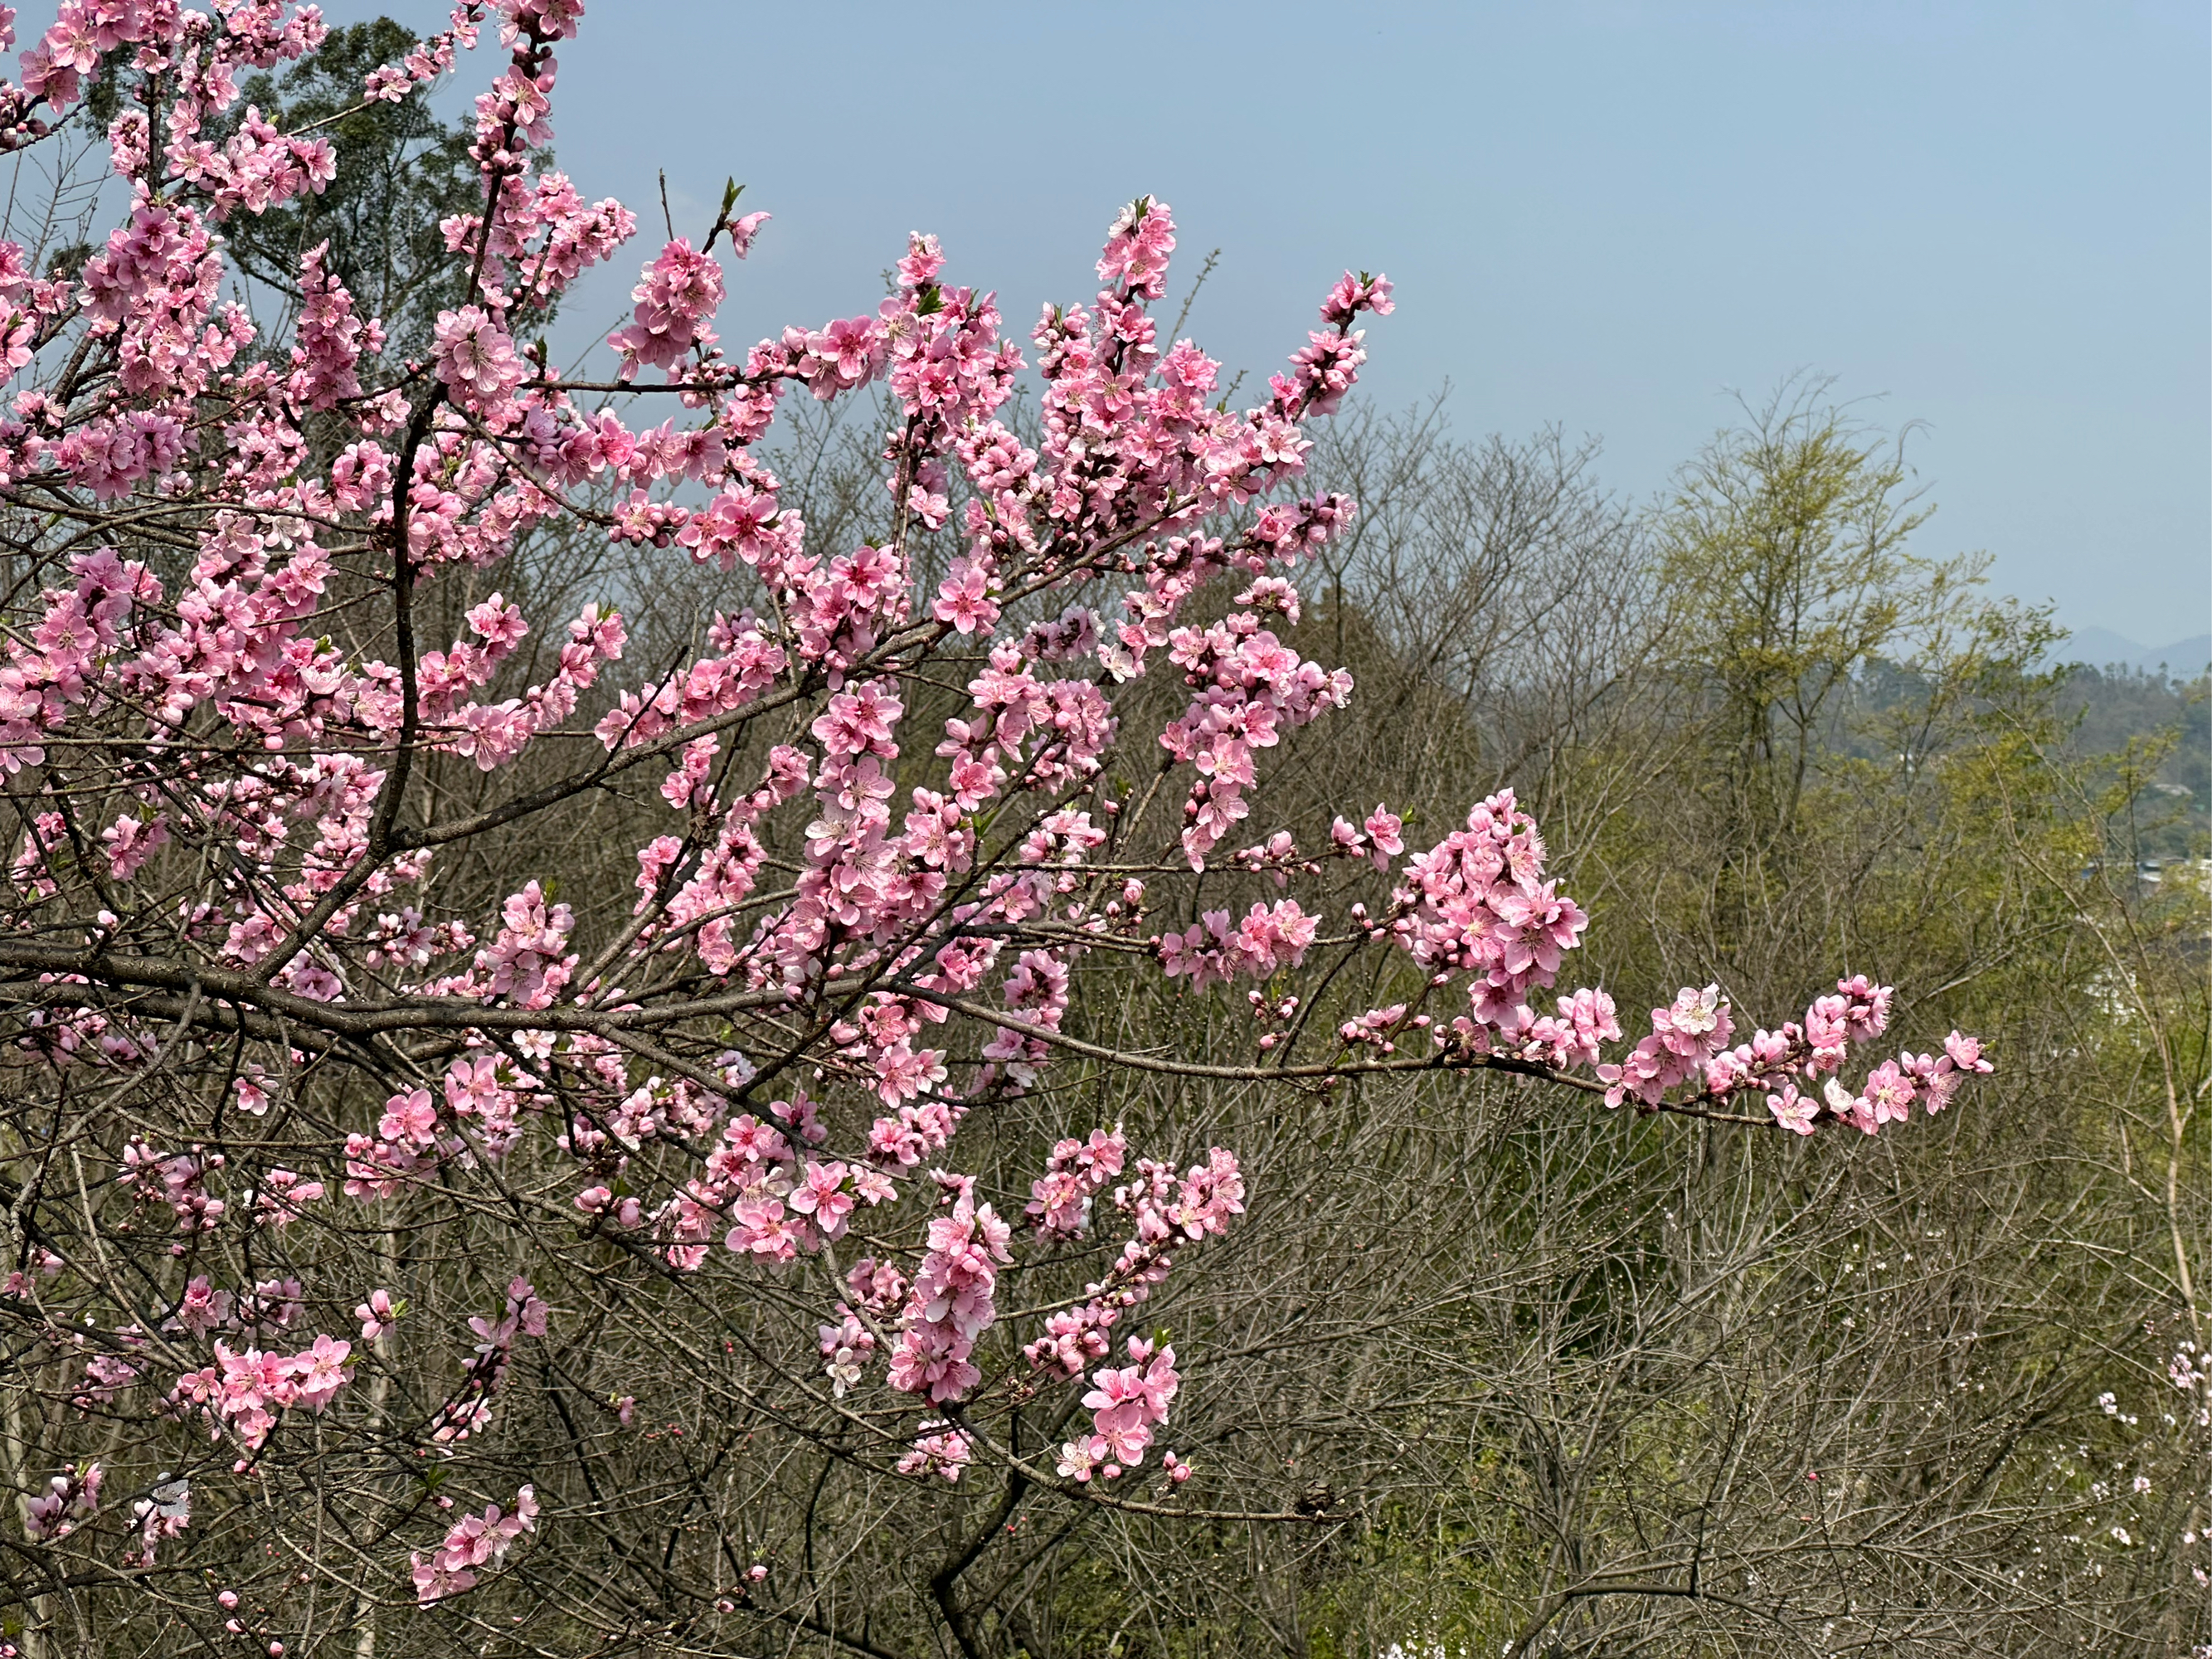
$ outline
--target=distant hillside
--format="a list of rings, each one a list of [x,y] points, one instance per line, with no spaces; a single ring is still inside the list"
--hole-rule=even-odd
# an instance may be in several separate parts
[[[2052,650],[2055,661],[2083,663],[2100,669],[2118,666],[2147,673],[2162,671],[2179,679],[2188,680],[2203,672],[2212,659],[2212,634],[2198,634],[2160,646],[2147,647],[2106,629],[2087,628],[2076,631]]]
[[[2144,853],[2160,856],[2203,855],[2212,829],[2212,676],[2201,672],[2189,678],[2130,669],[2116,664],[2106,667],[2076,666],[2068,677],[2061,702],[2079,720],[2073,739],[2077,752],[2086,756],[2114,754],[2133,741],[2172,732],[2178,740],[2165,760],[2136,820]]]

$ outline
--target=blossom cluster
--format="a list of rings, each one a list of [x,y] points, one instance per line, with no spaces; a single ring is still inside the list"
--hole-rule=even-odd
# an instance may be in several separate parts
[[[1121,1174],[1127,1155],[1127,1141],[1118,1124],[1111,1131],[1094,1130],[1087,1139],[1066,1139],[1056,1143],[1048,1160],[1046,1175],[1032,1183],[1032,1197],[1025,1211],[1041,1236],[1079,1238],[1088,1227],[1093,1200]]]
[[[981,1380],[981,1370],[971,1361],[976,1341],[996,1317],[994,1297],[1000,1268],[1012,1262],[1010,1225],[994,1214],[992,1206],[975,1202],[973,1177],[939,1174],[935,1176],[944,1189],[944,1208],[928,1222],[926,1249],[901,1315],[899,1334],[890,1351],[888,1380],[893,1388],[939,1402],[959,1400]]]
[[[539,1508],[532,1486],[526,1485],[520,1488],[510,1511],[503,1511],[497,1503],[488,1504],[481,1512],[465,1515],[451,1527],[439,1544],[431,1550],[410,1553],[411,1579],[419,1604],[428,1604],[471,1589],[477,1583],[479,1570],[499,1566],[514,1544],[526,1533],[535,1531]]]
[[[24,1507],[24,1530],[32,1541],[64,1538],[97,1513],[104,1471],[98,1462],[75,1466],[51,1478],[46,1489],[27,1501]]]
[[[1717,985],[1681,991],[1671,1007],[1652,1011],[1652,1029],[1619,1064],[1598,1066],[1610,1106],[1632,1097],[1648,1106],[1660,1103],[1668,1090],[1690,1079],[1703,1083],[1699,1097],[1718,1103],[1740,1095],[1761,1096],[1776,1124],[1802,1136],[1812,1134],[1823,1119],[1850,1125],[1872,1136],[1887,1123],[1905,1123],[1917,1098],[1930,1115],[1944,1109],[1965,1078],[1993,1071],[1977,1039],[1953,1031],[1942,1054],[1901,1054],[1875,1066],[1855,1091],[1837,1078],[1850,1047],[1879,1036],[1887,1026],[1894,990],[1856,975],[1838,981],[1834,993],[1814,1000],[1802,1022],[1787,1022],[1776,1030],[1757,1030],[1748,1042],[1730,1046],[1732,1015]],[[1824,1079],[1818,1097],[1798,1087]]]
[[[427,1437],[438,1445],[465,1441],[490,1424],[494,1397],[506,1377],[520,1336],[543,1337],[547,1332],[550,1310],[526,1279],[518,1275],[509,1283],[502,1311],[496,1320],[477,1315],[467,1322],[477,1341],[460,1384],[431,1414]]]
[[[1184,810],[1183,846],[1194,869],[1204,869],[1206,856],[1249,811],[1243,792],[1257,781],[1254,751],[1275,745],[1283,732],[1308,723],[1327,709],[1343,706],[1352,691],[1351,677],[1344,670],[1326,671],[1285,648],[1252,612],[1237,612],[1207,629],[1178,629],[1169,635],[1170,658],[1199,694],[1180,718],[1168,726],[1158,741],[1177,762],[1190,764],[1195,775]]]
[[[1048,1316],[1044,1334],[1024,1346],[1024,1355],[1040,1376],[1074,1379],[1109,1351],[1111,1330],[1124,1312],[1146,1301],[1175,1265],[1176,1249],[1225,1231],[1231,1218],[1243,1213],[1246,1191],[1241,1168],[1233,1153],[1212,1147],[1205,1164],[1194,1164],[1179,1178],[1171,1167],[1148,1158],[1138,1160],[1133,1180],[1115,1188],[1112,1206],[1132,1218],[1133,1232],[1104,1278],[1085,1285],[1084,1301]]]
[[[1761,1097],[1778,1127],[1808,1136],[1823,1121],[1847,1122],[1871,1135],[1887,1123],[1905,1121],[1916,1098],[1932,1114],[1943,1109],[1966,1077],[1993,1070],[1978,1040],[1953,1031],[1941,1055],[1904,1053],[1875,1066],[1856,1091],[1836,1078],[1850,1048],[1879,1036],[1887,1027],[1895,990],[1854,975],[1813,1001],[1803,1018],[1733,1045],[1734,1014],[1718,984],[1682,988],[1669,1006],[1651,1010],[1650,1030],[1615,1060],[1604,1057],[1626,1036],[1613,996],[1589,987],[1554,999],[1552,1013],[1535,1012],[1538,994],[1554,987],[1568,952],[1579,948],[1589,918],[1545,872],[1547,852],[1535,824],[1507,789],[1473,808],[1465,827],[1403,864],[1387,911],[1373,917],[1356,905],[1352,916],[1370,939],[1393,941],[1429,973],[1429,991],[1463,986],[1470,1010],[1446,1024],[1404,1003],[1370,1010],[1340,1024],[1340,1041],[1391,1055],[1405,1032],[1427,1030],[1441,1059],[1462,1064],[1490,1058],[1557,1075],[1591,1069],[1609,1107],[1719,1109],[1744,1096]],[[1365,856],[1403,826],[1379,808],[1362,831],[1339,818],[1333,836],[1343,856]],[[1189,947],[1177,941],[1163,951],[1171,973],[1182,970]]]
[[[1393,915],[1377,925],[1432,975],[1465,977],[1473,1019],[1457,1028],[1471,1035],[1476,1026],[1510,1037],[1534,1024],[1527,1001],[1531,991],[1551,985],[1567,951],[1578,948],[1589,917],[1543,875],[1547,852],[1533,819],[1520,809],[1510,788],[1486,799],[1470,811],[1466,827],[1406,863],[1392,897]]]
[[[1109,1481],[1140,1463],[1158,1425],[1164,1423],[1181,1383],[1173,1348],[1133,1337],[1126,1345],[1130,1364],[1101,1369],[1092,1374],[1093,1388],[1083,1396],[1083,1405],[1092,1412],[1093,1433],[1063,1444],[1056,1467],[1060,1474],[1086,1483],[1094,1474]]]
[[[189,1479],[173,1478],[165,1471],[146,1496],[134,1500],[131,1513],[137,1529],[137,1542],[125,1553],[125,1565],[143,1568],[154,1567],[159,1546],[165,1540],[182,1536],[191,1522],[192,1492]]]
[[[199,1407],[216,1439],[228,1430],[247,1453],[264,1446],[282,1412],[299,1407],[322,1413],[354,1378],[347,1364],[353,1346],[346,1340],[319,1334],[307,1348],[287,1356],[251,1346],[240,1350],[216,1340],[214,1364],[179,1378],[170,1397],[176,1405]]]

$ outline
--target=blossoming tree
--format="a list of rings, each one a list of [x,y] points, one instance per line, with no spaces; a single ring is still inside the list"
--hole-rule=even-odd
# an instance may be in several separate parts
[[[363,100],[414,98],[493,25],[507,63],[475,106],[482,206],[442,228],[469,283],[425,361],[394,361],[319,246],[301,257],[296,309],[273,331],[226,298],[222,225],[321,189],[342,162],[325,137],[234,108],[239,76],[313,52],[324,25],[270,0],[70,0],[0,94],[0,131],[17,151],[55,138],[98,76],[118,88],[105,145],[128,210],[76,270],[0,242],[9,396],[0,444],[9,580],[0,737],[13,838],[0,966],[9,1045],[1,1125],[7,1473],[19,1494],[4,1593],[33,1633],[146,1616],[276,1654],[325,1642],[526,1639],[569,1652],[765,1625],[880,1653],[817,1544],[817,1512],[955,1516],[930,1614],[961,1648],[988,1645],[963,1577],[1034,1511],[1328,1524],[1331,1501],[1224,1487],[1172,1446],[1183,1352],[1139,1314],[1243,1214],[1251,1170],[1226,1146],[1134,1143],[1063,1081],[1104,1070],[1312,1091],[1373,1075],[1498,1070],[1635,1109],[1794,1133],[1900,1125],[1989,1065],[1971,1037],[1865,1066],[1892,993],[1856,975],[1777,1027],[1743,1032],[1717,987],[1686,989],[1631,1040],[1603,990],[1557,988],[1587,925],[1510,792],[1423,851],[1383,805],[1301,837],[1261,817],[1268,751],[1352,695],[1351,678],[1291,649],[1300,567],[1358,508],[1304,483],[1305,426],[1337,409],[1365,357],[1360,319],[1392,309],[1388,281],[1348,272],[1257,403],[1230,409],[1213,360],[1155,325],[1176,234],[1166,204],[1140,197],[1109,230],[1091,303],[1045,308],[1025,359],[990,295],[951,282],[934,238],[913,237],[878,308],[724,350],[725,283],[769,216],[732,216],[649,251],[600,379],[563,374],[530,333],[583,272],[620,258],[637,221],[538,165],[575,0],[462,4],[447,32],[366,79]],[[744,587],[679,660],[638,663],[616,603],[550,616],[510,599],[545,537],[580,534]],[[784,398],[840,399],[878,387],[890,533],[860,546],[819,545],[761,454]],[[1248,1059],[1224,1064],[1091,1030],[1079,986],[1142,975],[1243,990],[1259,1030]],[[642,785],[656,813],[616,905],[523,865],[533,829]],[[672,1372],[689,1376],[718,1425],[655,1405]],[[1147,727],[1128,699],[1165,677],[1176,711]],[[1334,988],[1389,982],[1387,1006]]]

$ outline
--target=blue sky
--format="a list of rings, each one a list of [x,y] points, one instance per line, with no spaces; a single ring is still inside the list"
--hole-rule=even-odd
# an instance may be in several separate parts
[[[1181,225],[1182,288],[1208,248],[1223,252],[1188,327],[1218,356],[1262,376],[1299,342],[1327,283],[1346,264],[1390,272],[1400,309],[1370,329],[1371,391],[1400,404],[1451,384],[1453,422],[1466,434],[1556,423],[1605,439],[1604,477],[1644,498],[1734,410],[1799,368],[1826,374],[1875,422],[1927,423],[1910,450],[1938,506],[1923,551],[1989,550],[1996,586],[2152,644],[2204,629],[2212,602],[2212,25],[2202,3],[1892,3],[1201,4],[742,5],[677,0],[597,0],[562,60],[556,119],[559,159],[588,195],[618,194],[657,229],[656,171],[665,167],[679,228],[696,236],[729,173],[775,219],[733,283],[722,332],[732,343],[865,307],[909,228],[941,234],[955,279],[994,289],[1023,331],[1043,300],[1088,299],[1097,240],[1121,201],[1145,191],[1169,200]],[[582,295],[571,326],[611,323],[634,270]],[[333,18],[388,13],[427,30],[442,7],[331,5]],[[471,93],[493,69],[483,53],[461,77]]]

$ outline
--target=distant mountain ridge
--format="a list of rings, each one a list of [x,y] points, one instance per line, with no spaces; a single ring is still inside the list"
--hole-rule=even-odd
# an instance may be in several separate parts
[[[2142,673],[2160,670],[2186,680],[2203,672],[2212,659],[2212,634],[2197,634],[2160,647],[2148,647],[2108,629],[2093,627],[2078,629],[2051,653],[2056,661],[2084,663],[2100,668],[2121,665]]]

